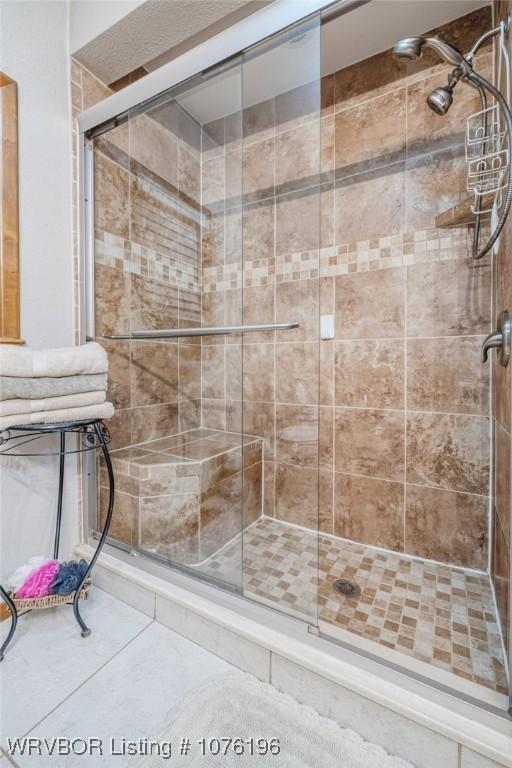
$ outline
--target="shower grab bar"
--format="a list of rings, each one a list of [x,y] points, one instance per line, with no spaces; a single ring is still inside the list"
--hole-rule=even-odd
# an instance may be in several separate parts
[[[286,323],[269,323],[249,325],[221,326],[214,326],[201,328],[197,327],[177,329],[171,329],[140,331],[136,331],[131,334],[123,334],[103,335],[102,338],[122,340],[153,339],[219,335],[223,335],[235,333],[245,333],[262,331],[281,330],[289,330],[300,327],[300,323],[296,322],[288,322]]]

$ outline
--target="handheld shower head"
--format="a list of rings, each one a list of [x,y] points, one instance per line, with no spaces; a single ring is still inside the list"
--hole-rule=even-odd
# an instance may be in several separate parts
[[[434,112],[440,115],[445,115],[451,106],[453,99],[453,88],[461,77],[467,76],[472,71],[472,67],[459,50],[442,39],[435,37],[413,37],[400,39],[393,48],[393,55],[396,60],[415,61],[422,55],[424,46],[433,49],[445,61],[455,67],[449,78],[447,86],[436,88],[427,98],[427,104]]]
[[[413,37],[409,38],[403,38],[397,41],[393,49],[393,56],[396,60],[411,61],[416,61],[421,55],[424,42],[424,38],[420,37]]]
[[[447,113],[453,101],[453,87],[449,86],[439,87],[433,90],[427,98],[427,104],[434,112],[441,116]]]
[[[484,246],[480,246],[480,217],[482,213],[479,202],[475,208],[475,223],[473,241],[473,258],[477,260],[486,255],[496,243],[512,207],[512,160],[510,156],[512,149],[512,113],[506,99],[498,88],[473,69],[473,62],[475,55],[484,43],[503,31],[503,21],[499,26],[484,33],[476,42],[467,54],[463,55],[456,47],[437,37],[409,37],[398,40],[393,49],[393,57],[398,60],[415,61],[420,58],[425,46],[434,50],[440,58],[452,66],[453,70],[448,77],[447,85],[436,87],[427,98],[427,104],[437,115],[445,115],[453,102],[453,89],[461,80],[479,91],[483,114],[487,114],[487,95],[489,92],[499,106],[502,114],[508,139],[508,164],[505,196],[498,219],[489,238]],[[512,16],[505,22],[505,31],[508,32]],[[484,128],[487,132],[487,118],[484,118]]]
[[[403,38],[396,43],[393,49],[393,57],[398,60],[415,61],[422,55],[422,51],[424,47],[429,47],[436,51],[441,58],[453,66],[467,68],[469,67],[461,52],[456,48],[442,39],[435,37],[413,37],[409,38]]]

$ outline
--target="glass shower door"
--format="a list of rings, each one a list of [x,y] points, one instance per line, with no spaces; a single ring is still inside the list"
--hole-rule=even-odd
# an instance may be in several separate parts
[[[111,425],[117,492],[111,537],[114,543],[241,592],[249,598],[313,623],[317,623],[319,496],[330,496],[319,470],[321,460],[319,388],[320,221],[323,186],[320,139],[320,18],[315,15],[229,61],[136,107],[95,138],[95,255],[96,337],[109,351],[111,396],[117,411]],[[105,512],[104,470],[100,466],[98,492],[99,520]]]
[[[243,373],[241,402],[230,402],[234,429],[244,434],[243,589],[247,597],[316,624],[318,599],[318,544],[320,484],[319,337],[320,215],[321,184],[320,163],[320,19],[316,15],[245,52],[242,61],[242,138],[243,193],[240,210],[243,239],[241,258],[231,266],[240,274],[243,299],[243,323],[296,324],[296,327],[244,334],[241,345]],[[239,360],[238,341],[228,340],[230,355]]]
[[[109,352],[111,397],[117,410],[110,429],[114,438],[112,457],[117,487],[111,538],[119,545],[236,590],[241,590],[241,551],[243,468],[241,432],[227,427],[227,392],[233,400],[241,401],[241,347],[228,348],[223,327],[241,323],[241,288],[217,277],[241,242],[240,198],[241,194],[240,138],[241,61],[234,60],[131,110],[126,120],[95,138],[95,254],[96,336]],[[100,519],[104,515],[106,498],[104,469],[100,467],[98,502]],[[216,555],[227,547],[231,556],[222,561]]]

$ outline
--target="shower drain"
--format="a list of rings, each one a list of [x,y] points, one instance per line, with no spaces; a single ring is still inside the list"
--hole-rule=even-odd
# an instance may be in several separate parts
[[[342,595],[346,597],[359,597],[361,593],[361,588],[355,583],[347,579],[338,579],[333,582],[333,588],[337,593]]]

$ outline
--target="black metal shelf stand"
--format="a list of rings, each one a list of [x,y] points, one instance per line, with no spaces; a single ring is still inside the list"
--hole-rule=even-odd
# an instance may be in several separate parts
[[[5,456],[32,457],[59,455],[59,476],[57,508],[53,554],[53,559],[58,560],[63,507],[64,473],[66,455],[80,453],[101,448],[107,471],[109,483],[109,502],[104,524],[94,553],[83,577],[75,592],[72,602],[62,604],[67,605],[72,604],[75,618],[81,629],[82,638],[89,636],[91,631],[82,618],[79,608],[79,602],[82,589],[87,582],[107,537],[113,513],[115,488],[112,464],[107,446],[110,441],[110,435],[107,427],[101,420],[65,422],[57,424],[35,424],[28,426],[13,426],[0,433],[0,457]],[[16,606],[10,594],[0,585],[0,598],[8,605],[11,615],[11,625],[6,637],[0,648],[0,662],[4,657],[4,653],[14,636],[19,616]],[[40,453],[30,452],[32,442],[49,434],[59,434],[59,451]],[[78,436],[75,443],[68,451],[65,437],[70,434]]]

